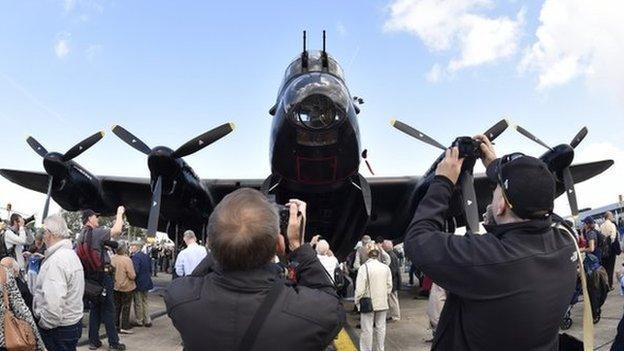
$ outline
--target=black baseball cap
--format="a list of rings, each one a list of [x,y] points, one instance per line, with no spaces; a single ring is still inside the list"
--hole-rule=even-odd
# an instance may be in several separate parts
[[[96,215],[96,216],[100,216],[100,214],[90,209],[89,209],[82,211],[82,223],[85,224],[91,216]]]
[[[595,224],[595,221],[593,217],[589,216],[583,219],[583,223],[588,225]]]
[[[488,178],[502,187],[503,193],[513,212],[523,219],[543,219],[547,218],[552,214],[554,207],[554,201],[556,194],[556,182],[554,177],[544,162],[539,159],[519,153],[514,153],[502,157],[491,162],[486,171]]]

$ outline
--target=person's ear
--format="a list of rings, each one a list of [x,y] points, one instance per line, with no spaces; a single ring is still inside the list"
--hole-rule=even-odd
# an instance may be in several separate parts
[[[508,209],[508,205],[507,205],[506,201],[500,201],[495,211],[496,216],[499,217],[500,217],[504,216]]]

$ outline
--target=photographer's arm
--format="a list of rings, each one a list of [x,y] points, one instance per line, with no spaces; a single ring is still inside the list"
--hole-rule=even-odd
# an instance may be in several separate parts
[[[474,268],[476,257],[480,263],[488,259],[488,252],[496,252],[493,246],[497,244],[490,235],[472,235],[460,236],[444,232],[444,223],[450,202],[461,167],[461,162],[454,151],[447,151],[447,156],[438,166],[437,174],[431,183],[429,188],[419,205],[411,223],[407,229],[404,244],[407,257],[435,282],[444,288],[460,295],[473,296],[482,296],[485,292],[479,290],[475,283],[476,275]]]
[[[304,237],[302,227],[305,223],[306,213],[306,206],[305,202],[294,199],[289,202],[290,217],[287,231],[288,243],[291,253],[289,257],[289,261],[296,264],[296,269],[297,284],[315,289],[319,289],[336,296],[336,292],[333,283],[322,265],[318,259],[316,253],[309,244],[302,244],[303,238]],[[301,218],[297,215],[301,212]]]

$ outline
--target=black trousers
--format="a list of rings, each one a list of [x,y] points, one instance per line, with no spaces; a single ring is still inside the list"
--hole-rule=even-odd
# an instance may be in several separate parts
[[[612,252],[607,258],[602,260],[602,264],[605,269],[607,273],[609,286],[611,289],[613,286],[613,281],[614,269],[616,257],[616,255]]]
[[[127,330],[131,328],[130,322],[129,321],[130,311],[132,300],[132,296],[133,292],[128,292],[114,291],[115,305],[116,316],[115,323],[117,329],[123,329]]]

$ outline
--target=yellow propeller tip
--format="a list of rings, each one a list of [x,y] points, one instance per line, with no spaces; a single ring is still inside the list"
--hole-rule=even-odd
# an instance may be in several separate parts
[[[101,131],[99,132],[102,138],[103,137],[105,136],[105,131]]]
[[[233,122],[230,122],[229,124],[232,130],[234,130],[236,126],[235,125]]]
[[[393,127],[397,121],[396,119],[391,119],[390,122],[390,123]]]

